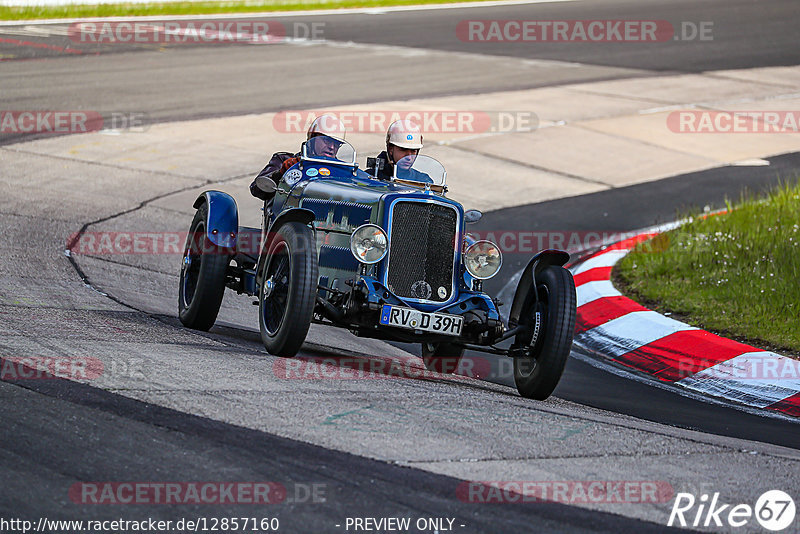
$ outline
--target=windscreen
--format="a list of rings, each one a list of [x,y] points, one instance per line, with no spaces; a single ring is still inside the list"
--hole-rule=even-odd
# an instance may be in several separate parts
[[[396,179],[424,184],[430,184],[440,186],[445,185],[446,177],[446,172],[443,165],[437,160],[431,157],[423,155],[409,155],[399,160],[395,166],[394,171],[394,178]]]
[[[303,159],[310,160],[336,162],[349,165],[354,165],[356,158],[355,149],[348,142],[326,135],[316,135],[303,144]]]

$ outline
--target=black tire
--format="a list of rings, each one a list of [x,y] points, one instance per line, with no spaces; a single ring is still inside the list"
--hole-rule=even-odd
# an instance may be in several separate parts
[[[538,305],[526,312],[528,321],[535,322],[535,314],[540,312],[541,322],[541,330],[538,337],[530,351],[530,357],[515,357],[513,366],[515,384],[521,396],[538,400],[544,400],[549,397],[559,382],[572,346],[576,314],[576,292],[572,274],[561,266],[548,266],[535,278],[539,299]]]
[[[261,288],[259,292],[259,322],[262,340],[267,351],[273,355],[289,358],[295,356],[300,349],[307,335],[311,321],[316,299],[318,282],[318,268],[315,237],[310,227],[298,222],[288,222],[279,228],[268,246]]]
[[[464,348],[447,343],[440,343],[434,344],[422,343],[422,358],[426,368],[430,371],[443,374],[450,373],[454,373],[458,368],[464,353]]]
[[[216,246],[208,240],[206,233],[206,223],[208,212],[208,206],[205,202],[196,212],[191,224],[184,251],[181,268],[178,302],[179,317],[182,323],[189,328],[206,331],[212,327],[217,317],[224,294],[227,268],[231,257],[228,251]]]

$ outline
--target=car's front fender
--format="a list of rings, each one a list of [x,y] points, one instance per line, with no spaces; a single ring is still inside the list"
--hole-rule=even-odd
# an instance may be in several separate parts
[[[235,200],[229,195],[219,191],[212,190],[203,192],[194,202],[193,207],[197,209],[204,204],[208,204],[208,216],[206,222],[206,228],[207,238],[214,244],[220,247],[235,249],[238,230],[238,209]]]
[[[509,326],[514,325],[518,325],[520,317],[524,309],[530,304],[529,297],[535,299],[536,295],[535,291],[531,292],[531,287],[535,288],[534,280],[537,274],[547,267],[553,265],[562,266],[569,261],[570,255],[566,251],[554,249],[547,249],[539,252],[530,260],[523,272],[516,290],[512,306],[509,313]]]
[[[311,209],[295,207],[287,209],[281,212],[269,226],[269,234],[274,233],[282,225],[288,222],[299,222],[305,224],[309,224],[315,220],[315,214]]]

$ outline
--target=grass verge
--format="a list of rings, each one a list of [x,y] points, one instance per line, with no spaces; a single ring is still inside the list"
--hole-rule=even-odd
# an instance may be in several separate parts
[[[795,185],[785,184],[772,190],[764,200],[746,196],[735,207],[728,202],[728,213],[710,217],[693,217],[689,223],[660,237],[658,247],[642,243],[616,265],[612,275],[616,285],[626,295],[661,312],[669,312],[690,324],[767,349],[796,357],[800,354],[800,180]]]
[[[373,8],[394,6],[460,3],[466,0],[284,0],[256,1],[242,2],[222,1],[139,3],[99,4],[79,4],[60,6],[0,6],[0,20],[18,20],[105,17],[116,16],[121,17],[171,15],[192,15],[246,13],[274,11],[291,11],[317,9],[360,8]]]

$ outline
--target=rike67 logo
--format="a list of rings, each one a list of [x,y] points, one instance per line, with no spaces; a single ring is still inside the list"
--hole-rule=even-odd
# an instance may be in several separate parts
[[[708,494],[702,494],[698,500],[692,493],[678,493],[673,504],[667,526],[696,527],[732,527],[736,528],[748,525],[753,518],[765,529],[772,531],[781,531],[793,524],[796,513],[796,508],[793,499],[786,493],[780,490],[771,490],[762,494],[756,501],[755,506],[747,504],[738,504],[734,505],[721,502],[719,498],[719,492],[715,492],[710,499]]]

